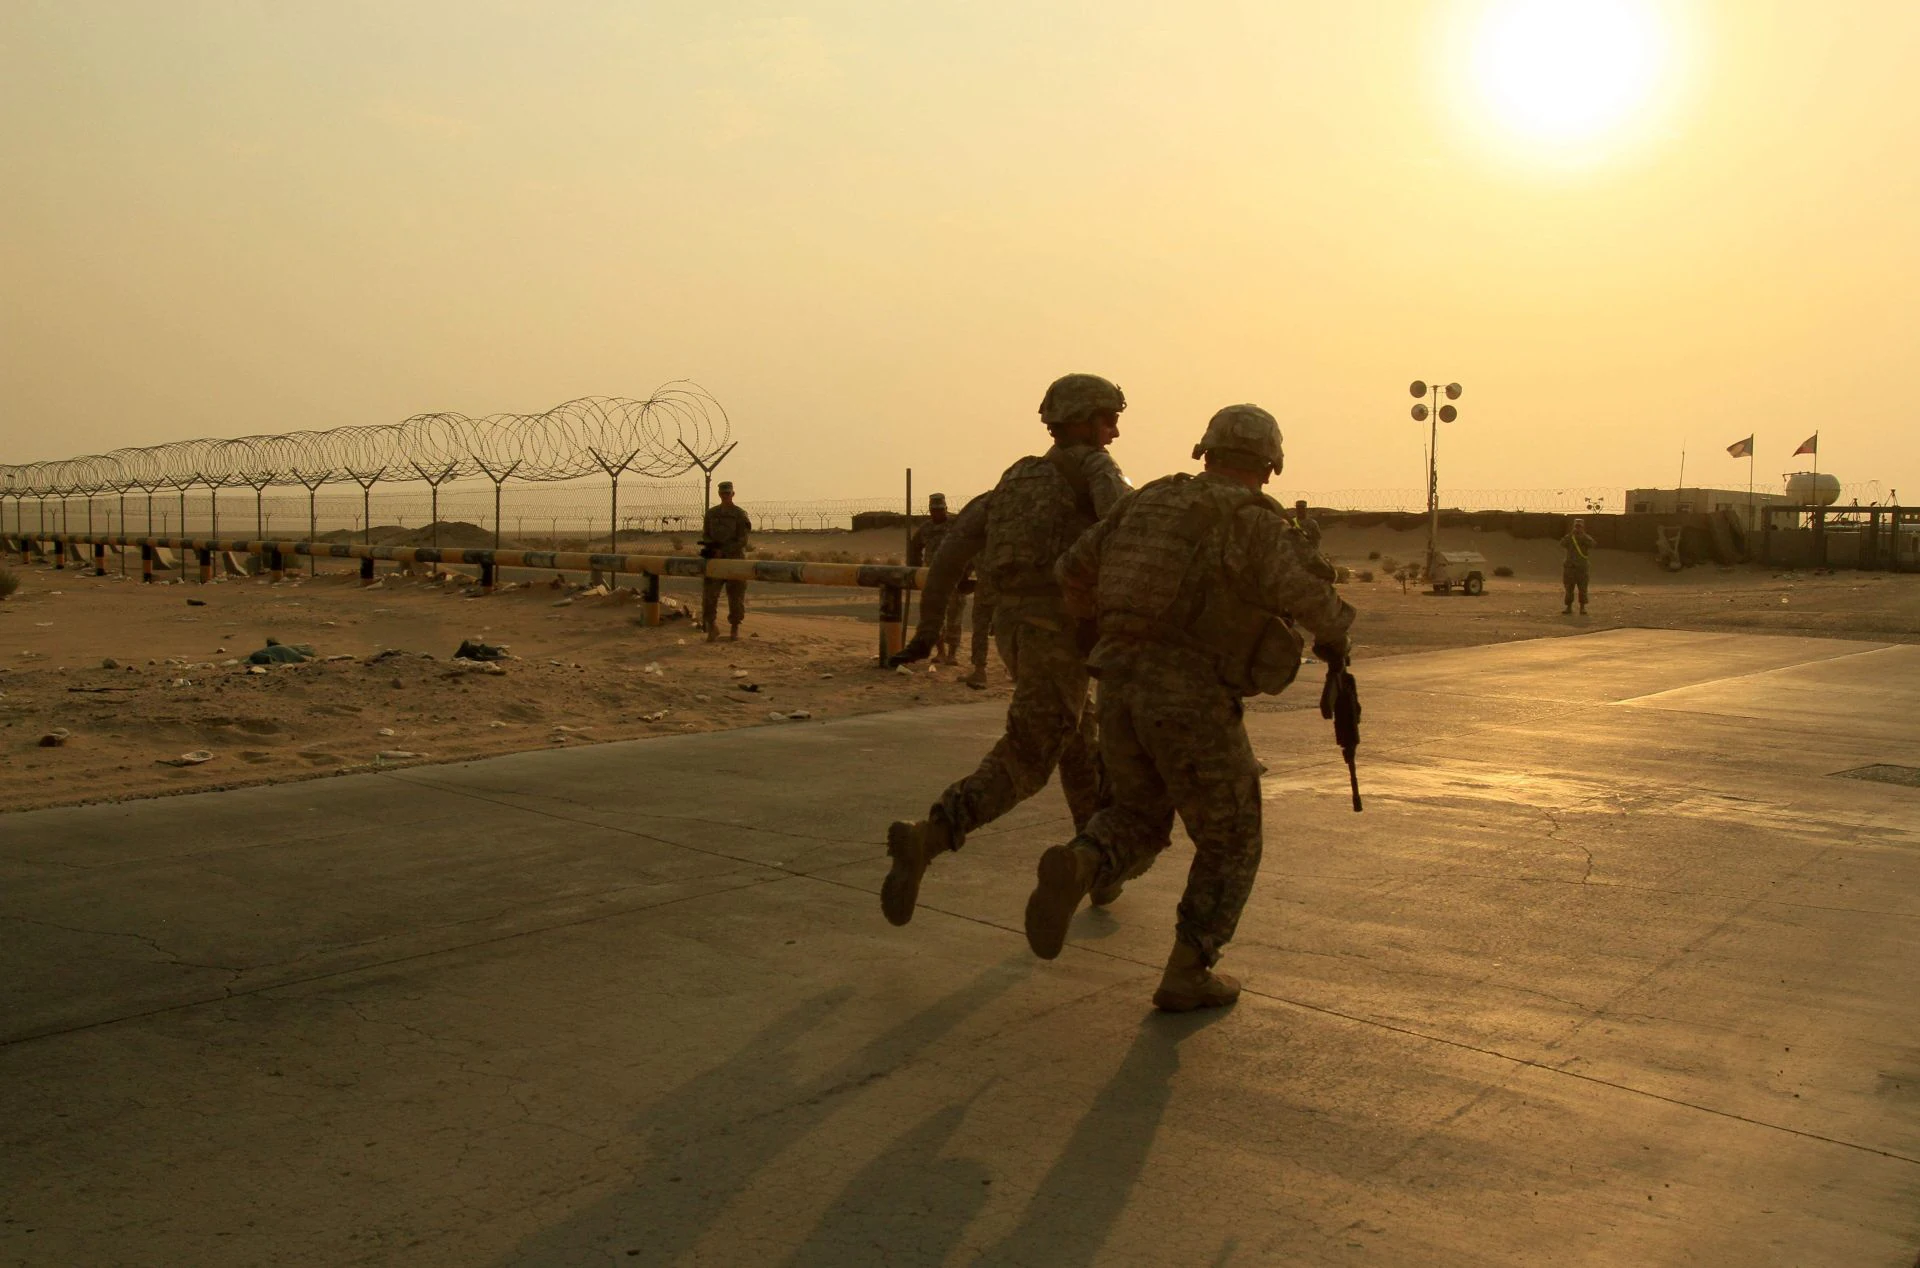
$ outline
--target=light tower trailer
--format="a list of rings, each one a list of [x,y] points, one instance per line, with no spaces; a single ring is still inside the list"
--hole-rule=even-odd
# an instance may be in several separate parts
[[[1485,589],[1484,566],[1487,560],[1477,551],[1443,551],[1430,543],[1427,560],[1427,578],[1436,594],[1451,593],[1457,585],[1462,594],[1474,596],[1483,594]]]

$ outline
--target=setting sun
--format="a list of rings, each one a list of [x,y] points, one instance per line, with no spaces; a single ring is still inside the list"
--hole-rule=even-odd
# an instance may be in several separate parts
[[[1477,86],[1486,106],[1502,129],[1533,140],[1556,143],[1590,142],[1618,127],[1649,99],[1666,57],[1665,35],[1655,14],[1640,0],[1501,0],[1487,11],[1477,36],[1474,63]]]

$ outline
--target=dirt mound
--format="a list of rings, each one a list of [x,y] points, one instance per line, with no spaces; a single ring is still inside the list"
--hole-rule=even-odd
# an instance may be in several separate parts
[[[495,547],[493,530],[465,521],[442,521],[419,528],[391,525],[375,525],[368,534],[358,530],[335,530],[319,534],[317,540],[332,543],[362,544],[367,542],[379,546],[437,546],[448,549],[485,549]],[[514,548],[514,542],[502,540],[501,548]]]

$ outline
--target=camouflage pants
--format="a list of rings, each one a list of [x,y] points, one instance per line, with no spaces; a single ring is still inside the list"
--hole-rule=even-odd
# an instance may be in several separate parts
[[[971,638],[971,664],[976,669],[983,669],[987,666],[988,649],[992,636],[994,604],[982,594],[975,592]]]
[[[1101,784],[1092,710],[1088,705],[1089,677],[1073,633],[1015,619],[1002,621],[996,637],[1001,656],[1014,677],[1014,693],[1008,709],[1005,732],[973,773],[949,787],[931,810],[951,827],[956,849],[968,833],[996,819],[1043,788],[1058,766],[1060,782],[1077,830],[1086,823],[1101,801]]]
[[[1587,604],[1590,570],[1586,567],[1563,566],[1564,605],[1569,607],[1573,605],[1577,589],[1579,603],[1583,609]]]
[[[744,621],[746,613],[746,593],[747,585],[745,581],[704,578],[702,592],[702,628],[711,629],[715,628],[719,598],[723,588],[728,600],[728,619],[731,624],[738,625]]]
[[[947,655],[953,656],[958,654],[960,635],[968,607],[968,596],[956,591],[950,598],[944,613],[940,638],[945,647]]]
[[[1100,884],[1144,874],[1169,842],[1172,820],[1177,812],[1196,850],[1176,919],[1176,936],[1212,964],[1233,935],[1259,867],[1263,841],[1259,768],[1244,727],[1242,705],[1220,685],[1209,667],[1145,651],[1126,671],[1102,673],[1099,700],[1099,739],[1110,801],[1091,818],[1082,835],[1101,851]]]

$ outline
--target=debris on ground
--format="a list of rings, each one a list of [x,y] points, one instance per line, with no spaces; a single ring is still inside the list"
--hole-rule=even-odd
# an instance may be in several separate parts
[[[493,662],[510,658],[510,654],[506,646],[489,644],[474,638],[463,639],[454,655],[454,659],[481,662]]]
[[[158,759],[159,764],[180,767],[194,766],[213,760],[215,755],[211,752],[206,750],[196,750],[171,758]]]
[[[376,754],[376,761],[394,761],[416,759],[426,757],[426,753],[402,750],[385,750]]]
[[[262,666],[275,663],[301,663],[315,658],[315,651],[311,645],[301,644],[283,644],[277,638],[269,637],[264,647],[249,654],[246,659],[251,665]]]
[[[71,737],[72,732],[64,728],[57,728],[42,735],[38,741],[38,747],[48,748],[65,746]]]
[[[191,598],[187,598],[185,603],[189,606],[207,606],[205,599]]]

